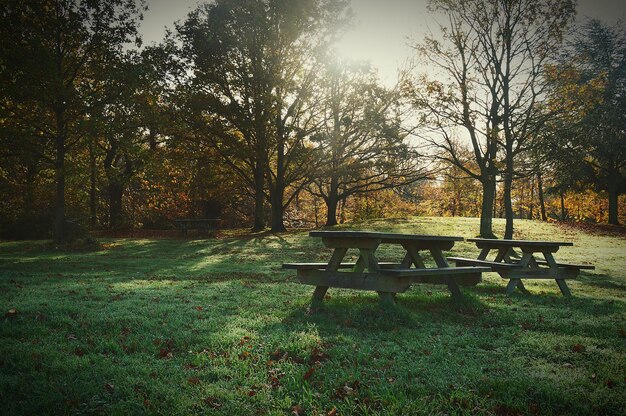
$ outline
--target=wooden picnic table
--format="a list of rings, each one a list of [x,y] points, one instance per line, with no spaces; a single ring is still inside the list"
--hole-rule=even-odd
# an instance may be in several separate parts
[[[472,259],[456,257],[448,257],[448,260],[455,262],[457,266],[475,265],[489,267],[503,278],[509,279],[506,291],[511,295],[517,286],[521,291],[527,292],[521,279],[554,279],[564,296],[572,296],[565,279],[577,277],[581,269],[594,269],[594,265],[584,264],[574,264],[558,263],[553,256],[562,246],[573,246],[573,242],[534,241],[526,240],[494,239],[470,238],[466,241],[474,242],[481,251],[477,259]],[[492,250],[496,251],[496,255],[493,261],[488,261],[487,257]],[[522,251],[521,259],[515,252],[516,247]],[[542,255],[544,260],[537,258],[538,253]]]
[[[360,231],[312,231],[308,235],[321,239],[325,246],[334,250],[328,263],[291,263],[283,264],[283,268],[297,270],[298,278],[301,283],[316,286],[313,296],[313,306],[320,305],[329,287],[377,291],[383,304],[395,303],[395,294],[406,291],[412,283],[423,283],[446,284],[455,299],[462,296],[459,285],[476,285],[481,279],[481,272],[491,270],[484,267],[449,267],[442,251],[451,249],[457,241],[463,241],[462,237],[416,235]],[[397,263],[379,262],[375,252],[381,244],[393,244],[402,246],[405,252],[401,261]],[[341,263],[349,249],[358,249],[358,260],[354,263]],[[436,267],[426,268],[422,254],[425,251],[429,252],[436,263]]]
[[[174,222],[175,226],[180,229],[182,234],[186,236],[189,229],[197,229],[206,232],[210,231],[217,230],[219,223],[219,219],[175,219]]]

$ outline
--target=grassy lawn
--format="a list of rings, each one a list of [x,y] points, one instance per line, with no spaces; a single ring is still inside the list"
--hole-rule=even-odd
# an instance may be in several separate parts
[[[310,315],[307,310],[313,288],[296,283],[295,272],[281,270],[282,261],[327,261],[331,253],[318,240],[307,237],[307,232],[197,240],[163,239],[102,239],[103,250],[87,252],[54,251],[48,242],[5,242],[0,244],[0,303],[4,317],[0,318],[0,414],[165,414],[279,415],[478,414],[621,414],[626,408],[626,239],[594,235],[537,222],[517,221],[517,238],[573,241],[576,246],[562,248],[555,257],[562,262],[596,263],[596,270],[570,282],[573,298],[562,298],[554,281],[527,281],[531,295],[504,296],[506,282],[490,272],[477,287],[463,289],[467,299],[463,305],[453,304],[444,286],[415,285],[399,297],[395,310],[381,310],[376,293],[331,289],[323,310]],[[374,221],[349,227],[355,229],[475,237],[479,220],[464,218],[417,218],[408,220]],[[474,257],[479,253],[473,244],[459,242],[451,253]],[[393,260],[400,252],[383,246],[378,252],[380,260]],[[504,223],[496,220],[496,229],[501,236]]]

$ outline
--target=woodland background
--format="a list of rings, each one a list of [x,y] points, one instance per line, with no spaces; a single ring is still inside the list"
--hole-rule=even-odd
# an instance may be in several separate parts
[[[176,218],[221,218],[222,227],[242,227],[279,232],[291,227],[313,227],[378,218],[414,215],[481,217],[480,235],[492,236],[491,217],[507,217],[505,236],[511,236],[514,218],[618,224],[626,222],[625,200],[626,180],[626,32],[621,22],[611,27],[595,19],[574,26],[575,2],[562,0],[526,1],[431,1],[431,9],[446,16],[440,33],[415,45],[416,65],[399,69],[398,84],[385,87],[368,63],[340,60],[332,48],[351,19],[349,3],[341,0],[219,0],[199,6],[171,30],[159,44],[143,46],[137,31],[145,4],[129,0],[41,0],[28,2],[5,0],[0,10],[0,236],[7,239],[50,238],[63,241],[90,230],[172,229]]]

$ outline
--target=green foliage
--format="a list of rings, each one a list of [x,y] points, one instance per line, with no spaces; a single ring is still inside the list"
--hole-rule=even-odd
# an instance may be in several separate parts
[[[623,128],[626,123],[626,37],[622,23],[609,27],[596,20],[589,20],[576,32],[560,62],[551,73],[550,81],[552,86],[551,103],[562,112],[557,120],[554,135],[547,143],[552,163],[556,166],[558,186],[564,189],[589,188],[609,192],[609,223],[618,224],[618,196],[626,191],[626,133]]]
[[[567,262],[595,262],[597,270],[571,283],[573,299],[562,298],[554,282],[531,281],[527,286],[533,294],[505,297],[502,278],[488,273],[479,286],[465,290],[468,302],[455,306],[442,286],[417,285],[399,297],[396,311],[380,310],[376,293],[332,289],[322,312],[307,314],[312,288],[296,283],[293,273],[279,269],[283,261],[327,261],[331,252],[304,232],[278,235],[248,235],[205,240],[105,240],[100,250],[85,252],[60,251],[44,242],[0,243],[0,302],[4,316],[0,320],[0,414],[202,414],[241,415],[328,414],[335,407],[338,414],[390,415],[395,414],[621,414],[625,404],[623,319],[626,309],[623,239],[592,235],[538,222],[520,221],[515,238],[569,240],[576,246],[559,251],[557,258]],[[410,233],[474,236],[477,219],[417,218],[408,220],[371,221],[359,228]],[[458,243],[452,253],[464,256],[477,255],[477,249],[470,243]],[[381,260],[393,260],[401,253],[392,247],[380,247]],[[503,220],[493,223],[498,234],[504,230]]]

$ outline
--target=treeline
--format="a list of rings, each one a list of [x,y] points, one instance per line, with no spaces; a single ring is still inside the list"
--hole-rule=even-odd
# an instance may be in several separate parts
[[[221,218],[225,225],[284,231],[286,226],[319,225],[390,215],[423,214],[481,216],[481,236],[492,236],[491,217],[507,217],[506,237],[513,234],[513,218],[546,218],[620,222],[620,195],[625,191],[626,155],[626,38],[622,26],[609,27],[595,20],[575,28],[573,1],[430,1],[433,10],[450,18],[438,37],[428,38],[415,47],[421,66],[404,70],[396,86],[384,86],[369,65],[338,60],[332,48],[350,20],[349,2],[341,0],[220,0],[198,6],[158,44],[142,47],[138,31],[144,4],[133,0],[82,1],[78,0],[5,0],[0,11],[0,217],[0,232],[10,238],[54,236],[58,241],[66,240],[77,225],[90,228],[169,228],[177,217]]]

